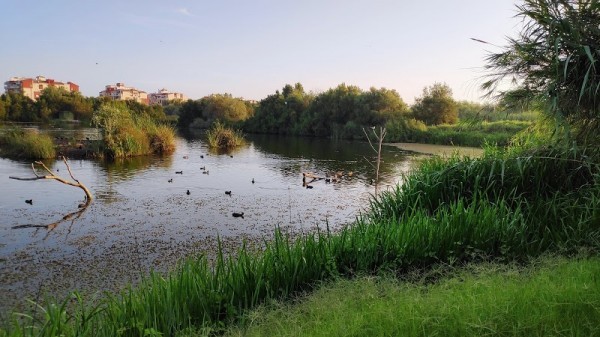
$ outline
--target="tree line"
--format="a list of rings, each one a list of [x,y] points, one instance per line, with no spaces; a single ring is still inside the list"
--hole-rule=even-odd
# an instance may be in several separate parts
[[[386,126],[398,133],[410,134],[411,130],[419,130],[429,125],[452,124],[463,118],[488,118],[496,110],[496,106],[463,101],[459,103],[453,99],[451,89],[446,84],[437,83],[425,88],[412,106],[407,105],[396,90],[373,87],[365,91],[356,86],[341,84],[322,93],[307,92],[300,82],[293,85],[288,84],[260,101],[254,102],[234,97],[230,94],[213,94],[200,99],[175,102],[165,106],[157,105],[150,106],[133,101],[117,102],[138,115],[146,115],[156,120],[177,120],[177,125],[180,129],[195,128],[209,128],[216,120],[250,133],[259,133],[326,137],[350,139],[364,137],[362,129],[377,126]],[[80,93],[68,92],[61,88],[49,87],[42,92],[38,100],[34,101],[20,94],[6,93],[0,96],[0,120],[22,122],[47,122],[57,119],[70,119],[89,123],[93,115],[108,98],[83,97]]]

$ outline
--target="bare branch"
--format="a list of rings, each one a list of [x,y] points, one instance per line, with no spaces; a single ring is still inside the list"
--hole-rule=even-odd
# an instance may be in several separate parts
[[[10,179],[25,181],[32,181],[36,180],[49,179],[58,181],[64,184],[72,186],[81,188],[85,192],[86,198],[86,205],[89,205],[93,199],[93,197],[91,193],[87,187],[76,179],[74,177],[65,157],[63,155],[63,161],[67,167],[69,173],[74,182],[63,178],[54,174],[43,162],[37,161],[32,164],[32,169],[34,173],[35,177],[29,177],[25,178],[21,177],[9,176]],[[36,171],[34,163],[43,167],[50,175],[39,175]]]

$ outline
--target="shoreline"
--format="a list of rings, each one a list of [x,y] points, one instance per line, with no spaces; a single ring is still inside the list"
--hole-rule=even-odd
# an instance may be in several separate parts
[[[459,146],[443,145],[432,144],[414,143],[384,143],[384,145],[392,146],[398,148],[402,150],[424,154],[432,155],[436,155],[444,157],[451,156],[456,153],[461,156],[466,156],[474,158],[478,157],[482,155],[484,151],[482,148],[470,147]]]

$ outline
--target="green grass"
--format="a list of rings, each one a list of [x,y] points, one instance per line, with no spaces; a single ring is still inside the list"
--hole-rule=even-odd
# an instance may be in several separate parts
[[[600,258],[594,257],[589,259],[576,259],[548,258],[537,260],[526,268],[521,266],[484,263],[455,269],[445,266],[438,266],[421,274],[417,274],[409,281],[400,281],[392,276],[374,277],[359,277],[353,280],[341,279],[321,286],[318,290],[304,298],[299,298],[295,303],[276,301],[245,314],[243,323],[229,329],[223,336],[443,336],[600,336]],[[187,333],[189,337],[203,335],[201,331]]]
[[[48,159],[56,157],[56,152],[52,137],[49,135],[36,130],[17,129],[5,130],[0,135],[0,155],[13,158],[30,159]]]
[[[461,122],[457,124],[449,125],[427,126],[415,121],[410,121],[402,123],[398,122],[387,124],[389,133],[386,141],[393,142],[413,142],[446,145],[454,145],[478,147],[482,147],[487,144],[491,144],[499,146],[504,146],[510,144],[512,138],[523,130],[532,125],[532,121],[510,120],[501,120],[492,122],[482,121],[475,122],[471,121]]]
[[[382,271],[402,273],[415,268],[426,268],[440,264],[456,265],[476,261],[523,261],[548,252],[573,253],[583,247],[600,248],[600,189],[598,167],[590,155],[575,149],[549,149],[505,151],[489,149],[483,157],[476,159],[453,158],[446,161],[435,159],[425,162],[421,168],[405,177],[404,184],[372,201],[371,210],[355,223],[335,234],[326,229],[294,239],[277,232],[260,253],[244,248],[231,256],[225,256],[221,251],[213,265],[203,257],[185,260],[178,270],[166,276],[152,274],[136,288],[104,298],[97,308],[82,300],[74,309],[69,299],[44,305],[45,310],[14,321],[8,336],[62,334],[73,337],[78,330],[85,330],[84,336],[142,336],[157,332],[172,336],[179,331],[199,329],[220,331],[228,324],[240,319],[246,311],[273,299],[287,299],[311,290],[320,282],[359,275],[376,275]]]
[[[163,125],[146,115],[136,115],[125,106],[108,103],[105,103],[99,110],[94,113],[93,123],[102,130],[103,142],[103,153],[110,158],[123,158],[144,155],[169,153],[174,151],[175,147],[175,132],[172,127]]]
[[[237,131],[225,126],[218,121],[213,124],[212,128],[207,131],[207,139],[208,143],[211,148],[220,149],[229,149],[234,148],[240,146],[244,144],[244,139],[240,131]]]

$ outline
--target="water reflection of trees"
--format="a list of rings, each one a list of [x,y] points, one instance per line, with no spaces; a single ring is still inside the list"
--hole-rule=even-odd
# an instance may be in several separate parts
[[[355,141],[321,139],[317,138],[292,137],[268,135],[253,135],[248,138],[259,152],[277,155],[288,160],[280,160],[276,161],[277,168],[286,176],[298,175],[299,172],[308,171],[314,172],[320,175],[329,175],[335,172],[352,172],[352,177],[369,181],[375,179],[375,170],[372,165],[376,160],[376,155],[368,143]],[[382,154],[382,161],[380,169],[380,174],[384,179],[394,175],[398,166],[412,160],[412,156],[394,147],[385,147]]]

